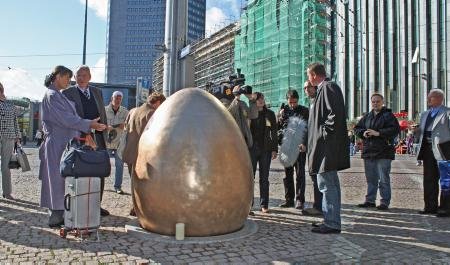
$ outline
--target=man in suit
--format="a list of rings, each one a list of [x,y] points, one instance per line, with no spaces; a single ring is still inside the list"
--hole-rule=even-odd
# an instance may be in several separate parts
[[[102,94],[100,89],[89,85],[89,82],[91,78],[90,69],[87,65],[83,65],[78,67],[75,74],[76,84],[63,91],[63,93],[67,98],[75,103],[77,114],[82,118],[92,120],[100,117],[99,123],[107,125],[107,119]],[[95,131],[93,135],[96,144],[99,149],[106,149],[107,130],[103,131]],[[101,199],[103,196],[105,182],[103,177],[101,180]],[[106,216],[110,214],[106,209],[100,208],[101,216]]]
[[[421,214],[437,214],[438,217],[446,217],[450,216],[450,196],[443,196],[441,191],[440,204],[438,208],[439,186],[439,172],[437,160],[450,160],[450,126],[449,122],[450,114],[450,109],[443,105],[444,97],[443,91],[439,89],[432,89],[428,95],[428,104],[430,108],[426,111],[422,113],[420,123],[420,130],[419,151],[417,157],[418,160],[423,160],[423,175],[424,201],[425,205],[424,210],[420,211]]]
[[[314,63],[308,66],[307,72],[308,78],[312,85],[317,87],[316,96],[310,110],[308,125],[308,152],[309,174],[317,174],[318,186],[323,195],[322,208],[324,219],[323,224],[313,224],[312,232],[322,234],[337,233],[341,233],[341,219],[340,215],[341,199],[340,185],[337,171],[350,168],[350,158],[348,150],[349,142],[347,135],[347,129],[345,107],[342,92],[339,86],[335,83],[326,78],[326,73],[324,65],[319,63]]]

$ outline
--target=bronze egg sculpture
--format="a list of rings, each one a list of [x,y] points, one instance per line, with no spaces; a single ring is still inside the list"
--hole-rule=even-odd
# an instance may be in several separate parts
[[[154,113],[140,139],[136,170],[136,174],[133,178],[134,207],[141,226],[148,231],[166,235],[175,235],[175,223],[185,223],[185,236],[210,236],[231,233],[243,227],[251,207],[253,195],[253,176],[249,152],[238,126],[226,108],[211,94],[196,88],[187,88],[179,91],[168,98]]]

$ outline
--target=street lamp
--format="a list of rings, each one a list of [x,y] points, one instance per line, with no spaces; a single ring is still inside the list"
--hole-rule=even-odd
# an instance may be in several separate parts
[[[88,4],[88,0],[85,0],[85,13],[84,30],[84,35],[83,52],[83,57],[82,64],[85,65],[86,63],[86,45],[87,27],[87,14]]]

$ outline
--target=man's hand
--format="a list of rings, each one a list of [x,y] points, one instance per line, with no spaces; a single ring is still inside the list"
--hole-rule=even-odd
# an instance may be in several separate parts
[[[368,138],[372,136],[376,136],[376,137],[380,135],[380,133],[379,132],[372,129],[368,129],[364,132],[363,136],[366,138]]]
[[[276,159],[277,157],[277,152],[273,151],[272,152],[272,160]]]
[[[300,152],[306,152],[306,146],[304,144],[300,144],[299,147]]]

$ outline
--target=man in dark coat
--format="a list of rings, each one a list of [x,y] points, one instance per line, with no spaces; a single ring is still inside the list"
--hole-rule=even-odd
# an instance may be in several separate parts
[[[344,101],[341,89],[338,85],[326,78],[326,73],[324,65],[317,63],[312,63],[307,69],[308,78],[312,85],[318,87],[316,97],[310,109],[308,125],[308,152],[309,168],[310,174],[317,174],[317,178],[319,189],[323,194],[322,209],[324,217],[324,224],[314,224],[312,232],[324,234],[341,232],[341,219],[340,215],[341,199],[340,185],[337,171],[350,168],[350,159],[348,149],[349,143],[347,135],[346,117]]]
[[[100,117],[99,123],[107,125],[107,119],[102,94],[100,89],[89,85],[91,77],[89,66],[83,65],[77,68],[77,70],[75,75],[76,85],[70,87],[62,92],[68,99],[74,102],[77,113],[82,119],[95,119]],[[107,130],[103,131],[95,131],[93,137],[98,148],[101,149],[106,149]],[[101,199],[103,196],[104,187],[105,183],[104,178],[101,178]],[[105,209],[101,208],[100,210],[102,216],[106,216],[110,213]],[[83,133],[81,137],[84,137]]]
[[[380,210],[387,210],[389,206],[391,198],[390,175],[391,167],[391,163],[395,158],[395,147],[393,141],[400,131],[399,123],[395,116],[392,114],[391,110],[384,107],[383,95],[376,93],[371,96],[372,111],[364,115],[355,127],[355,132],[357,136],[363,140],[363,150],[361,156],[364,160],[365,173],[368,187],[365,202],[357,206],[362,207],[375,207],[376,198],[378,187],[380,191],[380,205],[376,207]]]

